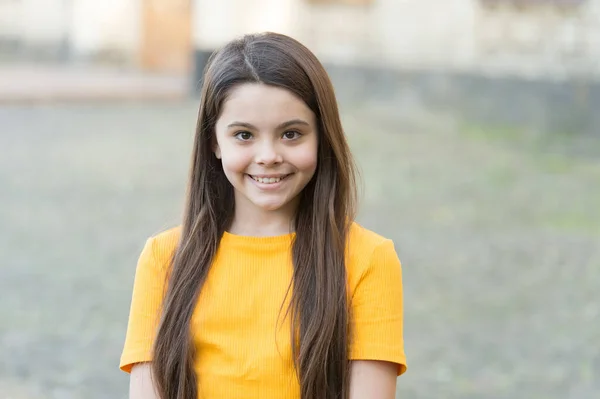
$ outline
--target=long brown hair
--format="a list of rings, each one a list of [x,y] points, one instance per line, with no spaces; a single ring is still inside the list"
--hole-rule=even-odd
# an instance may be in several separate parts
[[[293,273],[289,312],[292,324],[291,333],[292,352],[303,399],[347,398],[349,381],[348,343],[349,339],[349,317],[346,287],[345,251],[350,222],[354,220],[356,199],[354,163],[342,128],[333,87],[323,66],[307,48],[292,38],[274,32],[246,36],[231,42],[212,55],[205,70],[180,241],[171,264],[160,324],[155,342],[152,366],[155,384],[161,399],[197,399],[197,379],[193,366],[195,353],[190,331],[190,322],[197,300],[222,236],[232,221],[234,209],[233,189],[212,151],[216,123],[229,91],[238,84],[252,82],[285,88],[303,100],[317,117],[319,134],[318,165],[314,176],[302,192],[294,222],[296,234],[292,249]]]

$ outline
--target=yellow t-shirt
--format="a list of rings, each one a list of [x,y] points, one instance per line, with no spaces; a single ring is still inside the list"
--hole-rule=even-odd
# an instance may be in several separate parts
[[[195,370],[197,374],[199,399],[236,398],[295,399],[300,397],[298,381],[294,370],[291,352],[289,317],[282,321],[289,298],[280,314],[281,306],[292,277],[291,245],[293,234],[273,237],[247,237],[225,233],[202,290],[192,318],[191,329],[196,349]],[[347,274],[352,323],[349,351],[349,359],[378,360],[398,363],[398,376],[407,369],[403,341],[403,305],[401,265],[391,240],[382,237],[354,223],[348,238]],[[151,361],[153,339],[157,326],[166,270],[182,230],[178,227],[159,234],[147,241],[138,261],[125,343],[119,367],[128,373],[135,363]]]

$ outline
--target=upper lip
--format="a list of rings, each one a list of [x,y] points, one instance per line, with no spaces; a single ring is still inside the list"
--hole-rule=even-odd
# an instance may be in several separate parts
[[[260,178],[281,178],[286,176],[290,174],[288,173],[286,174],[249,174],[250,176]]]

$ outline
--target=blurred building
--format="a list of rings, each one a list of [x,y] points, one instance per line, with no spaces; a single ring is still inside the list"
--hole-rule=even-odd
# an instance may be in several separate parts
[[[210,52],[234,37],[247,32],[271,30],[292,35],[307,45],[328,65],[345,67],[348,73],[363,77],[371,71],[372,77],[359,90],[390,91],[388,78],[396,72],[423,75],[423,90],[432,92],[432,102],[450,92],[462,98],[479,95],[466,89],[506,79],[502,87],[522,88],[522,81],[535,82],[530,90],[542,90],[542,98],[557,97],[560,103],[593,99],[600,101],[596,85],[600,80],[600,0],[176,0],[0,0],[0,60],[41,60],[74,63],[99,62],[123,65],[149,71],[190,74],[197,82]],[[573,92],[564,96],[564,87],[539,86],[538,82],[575,82],[576,86]],[[492,95],[507,101],[518,93],[492,88]],[[537,108],[546,108],[554,105],[542,103]],[[441,76],[442,84],[432,83]]]
[[[0,42],[4,58],[64,60],[93,60],[126,63],[149,69],[176,71],[191,68],[192,51],[209,52],[233,37],[247,32],[271,30],[294,35],[327,61],[352,64],[375,64],[404,69],[437,69],[546,77],[582,76],[600,78],[600,0],[261,0],[0,0]]]

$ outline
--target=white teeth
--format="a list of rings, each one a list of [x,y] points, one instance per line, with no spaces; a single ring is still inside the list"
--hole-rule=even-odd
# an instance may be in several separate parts
[[[282,180],[282,177],[274,178],[266,178],[251,176],[253,179],[261,183],[267,184],[271,184],[276,183]]]

